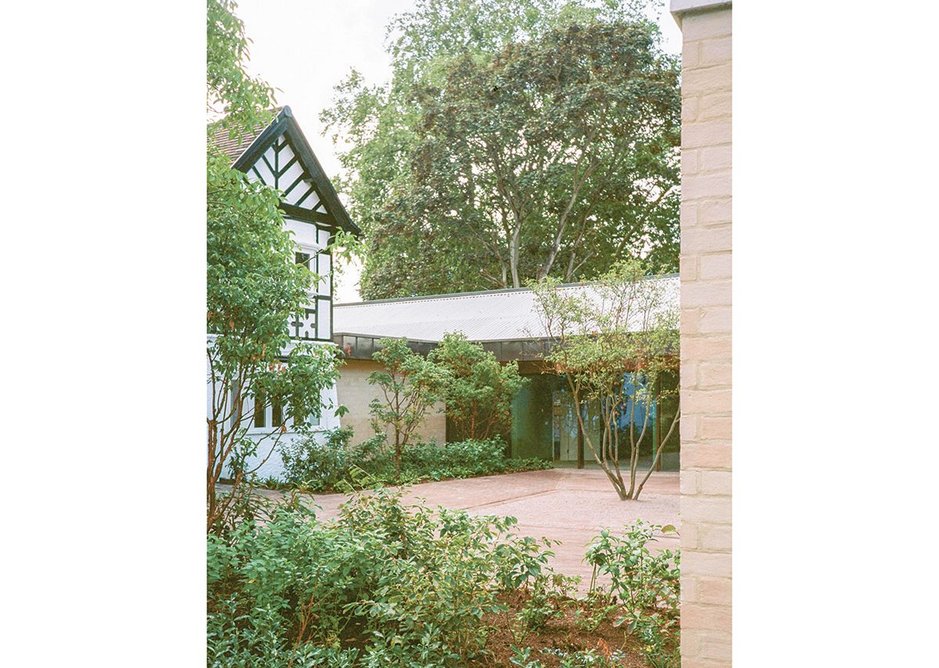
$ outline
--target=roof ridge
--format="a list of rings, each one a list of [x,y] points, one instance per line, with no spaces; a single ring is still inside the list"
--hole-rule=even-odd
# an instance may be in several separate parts
[[[514,293],[532,292],[532,288],[525,287],[521,288],[508,288],[450,293],[444,293],[429,295],[422,295],[406,297],[398,297],[369,300],[362,300],[357,302],[335,303],[333,307],[356,306],[366,306],[385,303],[401,303],[431,300],[450,300],[468,298],[485,297],[491,295],[498,295]],[[575,283],[564,283],[559,285],[560,288],[570,288],[583,287],[595,284],[595,280]],[[677,278],[679,274],[675,273],[647,276],[646,279],[660,279]]]

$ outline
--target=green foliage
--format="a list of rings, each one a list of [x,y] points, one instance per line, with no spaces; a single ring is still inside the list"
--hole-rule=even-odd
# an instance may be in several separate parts
[[[436,365],[410,349],[404,339],[386,339],[379,340],[379,350],[373,354],[373,359],[382,365],[384,369],[370,373],[368,382],[379,387],[382,397],[371,400],[370,407],[373,427],[376,433],[382,433],[386,425],[392,427],[395,463],[399,475],[402,454],[413,433],[440,396],[442,377]]]
[[[519,618],[525,625],[528,631],[538,633],[543,631],[550,620],[560,615],[564,604],[569,598],[575,580],[555,573],[552,577],[539,578],[532,581],[528,590],[529,598],[519,612]]]
[[[637,481],[640,445],[651,440],[651,404],[667,399],[678,401],[677,390],[671,389],[666,380],[677,375],[679,358],[678,311],[663,282],[647,274],[647,267],[641,261],[627,260],[618,263],[586,288],[565,288],[554,278],[532,285],[538,311],[553,346],[546,359],[566,377],[575,407],[589,404],[599,408],[601,427],[599,439],[583,426],[582,411],[575,411],[588,448],[613,485],[621,499],[637,499],[679,420],[680,410],[676,411],[671,425],[655,450],[653,461],[642,480]],[[630,419],[627,434],[629,443],[622,444],[618,420],[623,413],[640,404],[646,407],[641,426]],[[621,459],[629,473],[629,485],[625,485],[620,468]],[[627,373],[632,374],[633,383],[626,383]]]
[[[338,86],[336,102],[322,116],[337,142],[351,147],[341,156],[355,216],[367,232],[362,290],[368,299],[521,285],[527,280],[555,276],[567,282],[591,276],[618,257],[643,257],[660,270],[677,269],[679,93],[677,61],[660,50],[658,29],[638,3],[543,0],[421,0],[413,11],[396,17],[391,26],[392,81],[386,86],[369,86],[356,71]]]
[[[668,550],[652,553],[648,546],[657,533],[674,533],[674,527],[647,524],[640,520],[627,528],[624,535],[618,536],[605,530],[593,540],[586,553],[586,561],[594,567],[590,590],[604,592],[598,576],[604,575],[610,578],[609,595],[619,602],[623,615],[618,622],[626,625],[626,629],[640,639],[647,659],[654,668],[677,668],[680,664],[680,552]]]
[[[206,64],[207,94],[207,108],[211,115],[225,115],[223,122],[233,135],[239,135],[249,128],[270,121],[270,112],[274,99],[273,89],[263,80],[249,76],[245,71],[245,65],[249,57],[248,48],[249,40],[246,35],[243,22],[236,16],[237,4],[234,0],[207,0],[207,60]]]
[[[540,661],[536,659],[532,659],[532,649],[529,647],[522,648],[513,646],[513,655],[510,659],[511,664],[523,668],[543,668],[544,664]]]
[[[349,445],[352,434],[350,429],[341,429],[330,432],[325,443],[313,435],[295,441],[281,448],[286,485],[312,491],[339,490],[355,486],[360,479],[367,480],[369,484],[378,485],[448,479],[548,468],[552,463],[537,459],[510,459],[505,457],[505,444],[497,438],[484,441],[467,441],[438,445],[434,443],[414,443],[403,451],[400,472],[396,469],[394,454],[386,449],[383,435],[377,435],[357,445]]]
[[[374,448],[375,443],[367,441],[354,449],[349,446],[354,432],[348,427],[326,431],[325,439],[313,434],[309,434],[300,439],[296,439],[280,448],[284,481],[289,485],[316,491],[335,488],[343,481],[347,480],[350,470],[356,462],[364,459],[367,451]]]
[[[466,438],[483,440],[507,432],[511,427],[511,404],[516,394],[526,381],[519,375],[517,362],[502,365],[495,356],[480,345],[469,341],[463,333],[447,333],[439,344],[429,354],[428,359],[441,369],[443,378],[442,397],[445,403],[448,419],[452,420],[457,433]]]
[[[374,494],[355,496],[335,523],[321,524],[301,505],[280,508],[266,523],[245,522],[227,537],[208,537],[208,632],[209,666],[274,667],[296,665],[360,666],[460,666],[481,653],[489,628],[479,623],[484,615],[501,609],[496,595],[540,576],[550,552],[536,541],[513,534],[514,518],[478,517],[441,508],[434,511],[422,506],[404,509],[398,495],[380,491]]]
[[[549,468],[553,465],[541,459],[511,459],[505,457],[505,444],[500,438],[494,438],[484,441],[470,440],[439,445],[434,443],[421,443],[409,448],[405,454],[402,467],[402,478],[412,481],[475,477],[485,475]]]

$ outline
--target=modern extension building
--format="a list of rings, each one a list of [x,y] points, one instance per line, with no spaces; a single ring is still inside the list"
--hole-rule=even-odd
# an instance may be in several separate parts
[[[518,362],[520,372],[529,381],[513,402],[511,434],[506,434],[512,456],[545,458],[563,464],[580,465],[591,459],[579,430],[574,406],[564,378],[556,374],[544,358],[550,351],[550,342],[537,310],[534,294],[528,289],[501,290],[337,304],[334,309],[334,342],[342,348],[346,359],[338,385],[338,402],[350,409],[342,422],[355,430],[356,438],[371,433],[368,417],[368,402],[378,394],[367,382],[368,374],[381,367],[371,358],[382,338],[405,338],[414,351],[426,354],[449,332],[461,332],[471,341],[477,342],[503,362]],[[663,401],[664,406],[651,406],[652,438],[644,441],[644,459],[651,461],[653,444],[657,447],[673,419],[678,402]],[[441,443],[455,439],[444,414],[438,411],[426,420],[418,436]],[[661,468],[678,470],[679,437],[673,433],[663,452]],[[678,300],[678,276],[662,277],[666,294],[674,305]],[[588,408],[585,422],[599,440],[601,424],[596,412]],[[634,408],[632,419],[641,425],[645,408],[641,403]],[[565,290],[586,290],[586,285],[569,285]]]

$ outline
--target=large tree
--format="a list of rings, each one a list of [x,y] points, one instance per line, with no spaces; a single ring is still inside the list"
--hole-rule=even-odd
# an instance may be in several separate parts
[[[368,233],[362,295],[371,298],[501,287],[520,287],[526,280],[554,276],[566,282],[594,276],[620,257],[644,257],[655,270],[677,269],[678,142],[680,101],[676,60],[660,51],[658,27],[638,10],[612,1],[595,8],[591,2],[424,0],[414,12],[397,18],[392,27],[393,78],[388,86],[368,86],[355,72],[338,87],[337,103],[323,114],[338,140],[350,147],[342,156],[354,212]]]

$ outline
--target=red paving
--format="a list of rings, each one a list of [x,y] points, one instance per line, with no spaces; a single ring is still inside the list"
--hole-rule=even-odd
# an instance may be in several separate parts
[[[553,567],[562,574],[582,576],[582,591],[590,581],[591,569],[582,559],[589,541],[604,528],[618,530],[637,519],[657,524],[679,524],[679,474],[675,472],[655,472],[645,486],[639,501],[620,501],[603,472],[598,469],[553,469],[467,479],[424,483],[407,488],[404,495],[405,504],[423,500],[427,505],[459,509],[478,515],[514,516],[519,520],[518,532],[522,535],[560,540],[561,544],[554,549]],[[313,499],[320,508],[318,516],[325,520],[337,517],[339,507],[348,497],[342,494],[316,494]],[[660,538],[656,546],[677,549],[680,543],[675,535]]]

